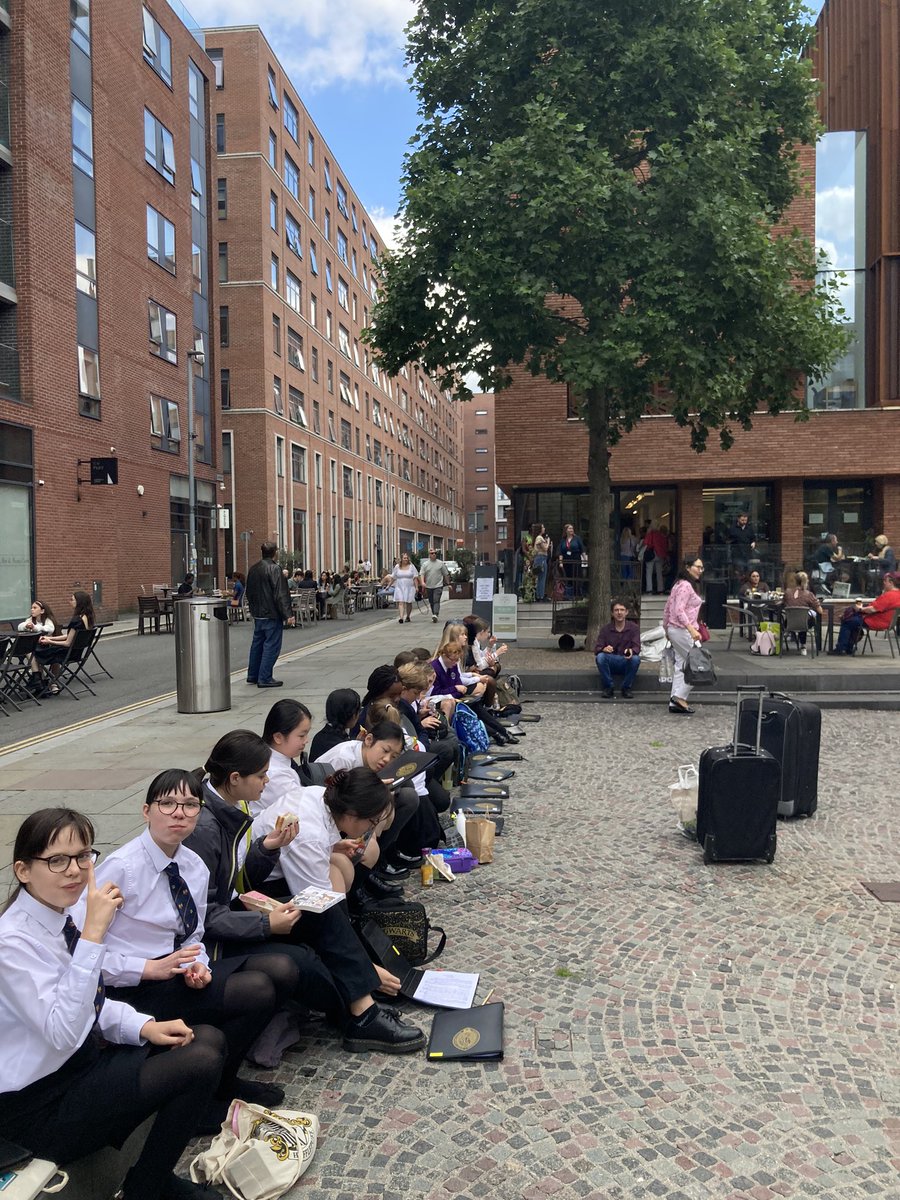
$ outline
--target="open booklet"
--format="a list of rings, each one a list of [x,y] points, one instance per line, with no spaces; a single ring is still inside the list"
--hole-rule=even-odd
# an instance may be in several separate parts
[[[437,761],[437,756],[426,751],[407,750],[378,772],[379,777],[386,781],[392,781],[392,788],[398,788],[415,776],[428,769]]]
[[[363,940],[379,964],[401,979],[401,994],[407,998],[428,1006],[449,1009],[467,1009],[472,1006],[479,979],[479,974],[447,971],[425,970],[413,967],[394,945],[392,941],[374,921],[368,921],[362,930]]]
[[[322,913],[346,898],[344,893],[317,888],[310,886],[290,899],[290,903],[301,910],[316,913]],[[253,911],[270,912],[279,907],[286,902],[278,900],[256,891],[241,894],[239,898],[245,907]]]

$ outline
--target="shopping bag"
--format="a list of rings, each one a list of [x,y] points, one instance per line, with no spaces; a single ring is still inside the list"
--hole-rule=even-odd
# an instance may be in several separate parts
[[[205,1151],[195,1157],[191,1164],[190,1173],[193,1182],[224,1186],[236,1200],[275,1200],[289,1190],[307,1169],[315,1151],[319,1128],[318,1118],[313,1114],[286,1109],[274,1110],[233,1099],[220,1132]]]
[[[670,684],[674,681],[675,661],[675,654],[674,649],[670,643],[667,643],[661,654],[659,661],[659,671],[658,676],[660,684]]]
[[[685,660],[684,669],[684,679],[690,686],[713,686],[716,681],[716,674],[711,654],[705,646],[696,644],[691,647]]]
[[[771,634],[774,648],[770,653],[780,655],[781,635],[781,626],[779,621],[762,620],[759,624],[759,632]]]
[[[699,777],[697,768],[692,764],[678,766],[678,780],[669,786],[669,799],[678,819],[678,829],[687,836],[696,836]]]
[[[465,818],[465,831],[466,847],[482,865],[492,863],[496,829],[494,822],[484,817],[474,817],[470,816]]]

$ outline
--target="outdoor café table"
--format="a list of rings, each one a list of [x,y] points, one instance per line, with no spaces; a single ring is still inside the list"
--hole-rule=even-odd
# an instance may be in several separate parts
[[[827,651],[831,651],[833,647],[833,637],[835,613],[841,612],[845,609],[854,605],[856,597],[840,598],[820,598],[820,602],[828,615],[828,621],[825,642]]]

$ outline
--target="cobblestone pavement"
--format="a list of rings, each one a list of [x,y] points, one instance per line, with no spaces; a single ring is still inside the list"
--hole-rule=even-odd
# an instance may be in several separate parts
[[[316,1110],[322,1122],[321,1146],[306,1177],[289,1195],[306,1200],[470,1200],[575,1200],[819,1197],[840,1200],[900,1197],[900,1062],[898,1058],[898,907],[875,901],[859,881],[898,879],[898,805],[888,782],[896,762],[900,717],[858,712],[825,713],[819,813],[811,820],[781,825],[775,864],[703,866],[699,849],[677,834],[666,796],[678,763],[696,761],[703,746],[727,741],[731,711],[708,707],[688,722],[646,707],[610,706],[542,704],[543,722],[528,727],[494,864],[425,894],[430,917],[449,931],[445,967],[477,971],[506,1007],[505,1060],[494,1064],[428,1064],[421,1055],[398,1059],[342,1053],[334,1037],[311,1026],[303,1052],[289,1053],[275,1076],[287,1086],[289,1105]],[[413,879],[406,894],[417,899],[420,885]]]

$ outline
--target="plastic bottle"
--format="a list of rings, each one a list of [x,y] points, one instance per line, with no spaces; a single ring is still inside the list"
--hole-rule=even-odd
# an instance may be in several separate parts
[[[434,879],[434,870],[429,856],[431,850],[422,849],[423,860],[420,869],[422,887],[429,887],[433,885]]]

